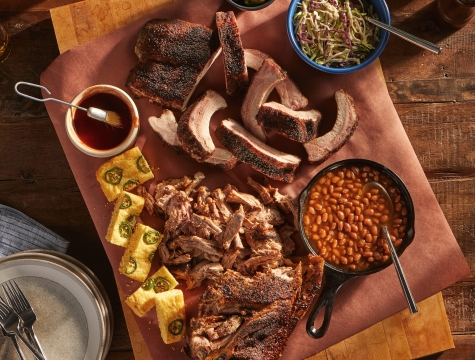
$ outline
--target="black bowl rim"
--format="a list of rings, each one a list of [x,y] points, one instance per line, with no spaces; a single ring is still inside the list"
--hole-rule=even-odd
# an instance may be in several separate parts
[[[415,224],[415,213],[413,201],[409,191],[406,185],[396,173],[384,165],[369,159],[355,158],[350,158],[335,162],[327,166],[316,173],[299,195],[298,208],[298,220],[299,232],[303,242],[308,251],[314,255],[318,255],[311,245],[303,229],[303,208],[309,191],[319,177],[332,170],[343,165],[352,165],[357,164],[370,166],[390,177],[393,182],[400,188],[402,197],[406,202],[408,212],[407,216],[408,220],[406,234],[401,245],[397,251],[399,257],[413,241],[415,234],[414,226]],[[325,266],[337,272],[353,276],[361,276],[371,274],[379,271],[389,266],[393,263],[392,258],[389,261],[363,271],[356,271],[348,270],[334,266],[325,260]]]
[[[264,3],[264,4],[256,6],[249,6],[241,5],[232,0],[227,0],[228,2],[239,9],[249,11],[254,11],[262,9],[272,4],[275,0],[269,0]]]

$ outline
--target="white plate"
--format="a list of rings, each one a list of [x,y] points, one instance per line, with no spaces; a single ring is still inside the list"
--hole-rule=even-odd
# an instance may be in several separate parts
[[[98,302],[96,289],[84,272],[73,264],[51,254],[33,253],[29,252],[13,255],[0,260],[0,283],[14,279],[25,295],[36,313],[37,319],[34,329],[46,356],[50,360],[58,359],[65,360],[100,359],[104,358],[110,344],[103,339],[110,339],[110,334],[105,334],[110,330],[105,320],[109,316],[101,298]],[[0,335],[0,359],[14,359],[19,358],[10,340]],[[35,359],[26,347],[22,345],[23,352],[28,359]],[[3,298],[3,291],[0,292]]]

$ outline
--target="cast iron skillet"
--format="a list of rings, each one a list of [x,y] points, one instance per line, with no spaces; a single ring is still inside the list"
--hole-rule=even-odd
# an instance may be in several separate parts
[[[354,271],[336,267],[326,261],[324,267],[323,286],[322,291],[310,314],[306,325],[306,329],[309,336],[313,338],[320,338],[324,336],[328,329],[336,294],[343,284],[347,281],[355,277],[367,275],[377,272],[391,265],[393,260],[389,260],[383,264],[361,271]],[[392,171],[386,167],[373,161],[364,159],[347,159],[332,164],[323,169],[316,174],[302,192],[299,197],[299,211],[298,215],[300,235],[309,252],[314,255],[318,255],[311,245],[303,229],[303,212],[307,196],[315,182],[324,174],[341,166],[354,166],[361,168],[365,165],[377,170],[386,175],[401,191],[401,198],[407,203],[407,217],[406,234],[397,252],[399,257],[411,243],[414,237],[414,207],[411,197],[407,188],[401,179]],[[314,325],[315,320],[322,307],[325,307],[324,319],[320,328],[316,329]]]

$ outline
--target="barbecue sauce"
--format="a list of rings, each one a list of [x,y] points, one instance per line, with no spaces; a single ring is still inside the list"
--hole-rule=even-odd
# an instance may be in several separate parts
[[[85,111],[76,110],[73,121],[73,125],[76,133],[81,141],[86,145],[97,150],[106,150],[114,148],[121,144],[127,137],[131,130],[132,126],[132,118],[128,105],[115,95],[104,93],[97,93],[83,100],[79,105],[84,108],[95,107],[103,110],[116,112],[120,117],[121,128],[114,127],[103,122],[90,118]]]

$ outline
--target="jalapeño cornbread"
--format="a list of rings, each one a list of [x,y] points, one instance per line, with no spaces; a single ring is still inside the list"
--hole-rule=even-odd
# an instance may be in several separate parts
[[[129,243],[120,263],[119,268],[119,272],[137,281],[144,282],[150,270],[152,260],[156,250],[162,239],[162,235],[157,231],[150,227],[142,224],[137,224],[136,228],[132,235],[129,239]]]
[[[113,201],[118,197],[121,191],[130,191],[140,184],[141,184],[155,177],[154,176],[147,162],[138,147],[135,147],[111,159],[99,167],[99,168],[96,172],[96,178],[100,185],[108,201]]]
[[[155,304],[155,298],[156,294],[171,290],[172,290],[179,284],[166,267],[162,266],[159,270],[152,275],[131,295],[125,300],[126,304],[132,309],[137,316],[141,317],[151,309]]]
[[[162,338],[165,344],[175,343],[180,341],[185,337],[186,329],[185,306],[183,292],[177,289],[173,289],[173,290],[160,293],[155,296],[155,300],[158,322]]]
[[[131,235],[135,226],[138,217],[142,211],[144,206],[144,198],[125,191],[122,191],[116,201],[107,232],[105,237],[107,241],[116,245],[127,247]]]

